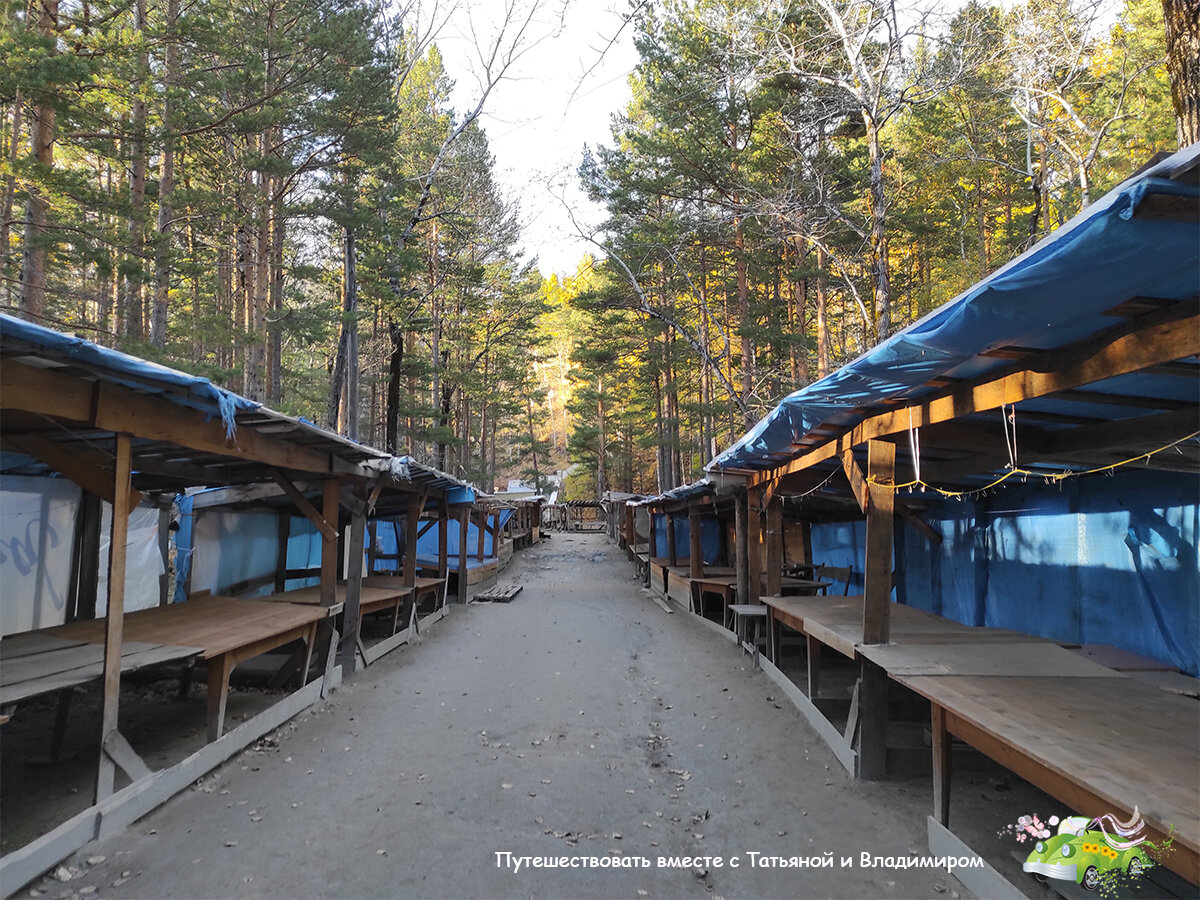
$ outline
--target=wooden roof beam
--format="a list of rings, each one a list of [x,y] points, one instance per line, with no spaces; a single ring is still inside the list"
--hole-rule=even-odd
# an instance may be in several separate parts
[[[220,419],[128,389],[106,383],[91,382],[49,369],[39,369],[7,359],[0,368],[0,409],[42,413],[59,419],[117,433],[124,432],[138,438],[169,442],[195,450],[244,460],[248,462],[309,473],[362,475],[359,468],[332,455],[264,436],[247,427],[238,428],[232,439],[227,439],[225,425]]]
[[[1051,368],[1049,360],[1041,361],[1040,370],[1020,369],[980,383],[962,385],[945,395],[866,419],[842,436],[775,468],[746,474],[747,484],[759,484],[782,477],[833,457],[868,440],[904,432],[911,426],[923,427],[998,408],[1003,405],[1046,395],[1200,354],[1200,318],[1193,304],[1178,304],[1167,311],[1176,315],[1163,322],[1157,314],[1142,318],[1154,320],[1105,344],[1096,336],[1059,353],[1060,368]]]

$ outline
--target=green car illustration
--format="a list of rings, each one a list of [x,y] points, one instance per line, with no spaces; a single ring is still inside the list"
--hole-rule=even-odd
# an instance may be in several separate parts
[[[1085,830],[1077,832],[1069,829],[1060,830],[1060,834],[1038,841],[1023,866],[1023,870],[1043,878],[1074,881],[1088,890],[1096,890],[1103,875],[1113,871],[1125,872],[1136,878],[1151,866],[1151,860],[1135,845],[1112,846],[1115,842],[1102,830]]]

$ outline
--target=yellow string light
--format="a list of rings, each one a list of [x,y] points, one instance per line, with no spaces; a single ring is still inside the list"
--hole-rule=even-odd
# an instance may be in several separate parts
[[[918,487],[928,488],[944,497],[960,497],[981,494],[998,486],[1013,476],[1018,475],[1044,479],[1047,484],[1060,483],[1069,478],[1101,473],[1143,461],[1147,461],[1152,457],[1187,441],[1200,437],[1200,430],[1161,447],[1126,460],[1081,471],[1066,471],[1048,474],[1035,472],[1019,468],[1011,468],[992,482],[982,487],[961,491],[954,491],[932,485],[918,478],[902,484],[884,485],[873,475],[867,476],[868,483],[881,487],[891,487],[893,492]]]

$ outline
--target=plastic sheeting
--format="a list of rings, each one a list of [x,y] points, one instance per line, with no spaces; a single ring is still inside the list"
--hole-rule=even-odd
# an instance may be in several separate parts
[[[720,523],[715,519],[706,516],[701,520],[701,545],[703,561],[707,565],[715,564],[719,560],[721,553],[721,542]],[[685,514],[674,518],[675,542],[677,558],[687,558],[690,552],[690,526],[689,519]],[[655,544],[656,552],[659,557],[665,557],[667,553],[667,527],[665,514],[654,513],[655,529]]]
[[[29,478],[6,476],[0,499],[0,595],[0,634],[5,635],[62,624],[65,618],[70,576],[72,538],[81,490],[67,479]]]
[[[159,509],[151,507],[137,507],[130,514],[127,532],[125,585],[123,608],[126,613],[160,605],[160,577],[166,572],[159,544]],[[97,617],[105,617],[107,610],[108,582],[108,563],[111,539],[112,506],[104,501],[101,519],[100,558],[96,610]]]
[[[191,589],[193,593],[206,590],[217,593],[222,589],[245,580],[272,575],[275,571],[278,554],[278,516],[269,513],[235,512],[206,509],[193,521],[193,543]],[[271,592],[272,585],[268,584],[244,596],[254,596]]]
[[[438,563],[440,543],[440,530],[437,523],[430,524],[426,519],[420,528],[428,526],[424,533],[419,533],[417,543],[417,559],[423,565],[436,567]],[[495,561],[494,538],[488,530],[484,531],[484,552],[485,560],[481,563],[478,559],[478,526],[473,521],[468,524],[467,552],[469,569]],[[393,529],[390,523],[381,521],[376,529],[376,549],[378,553],[391,556],[398,555],[396,531],[401,542],[405,541],[403,521],[398,529]],[[457,520],[449,519],[447,527],[447,550],[449,571],[456,571],[459,557],[459,541],[460,527]],[[384,571],[399,568],[392,560],[377,560],[376,571]],[[514,509],[503,509],[499,511],[501,529],[511,519]]]
[[[1176,666],[1192,676],[1200,674],[1200,563],[1197,558],[1200,506],[1195,502],[1195,477],[1137,471],[1064,481],[1060,490],[1037,483],[1016,486],[981,500],[947,500],[921,516],[944,538],[939,546],[898,519],[896,535],[897,600],[964,623],[1014,629],[1065,643],[1113,645]],[[864,522],[813,526],[814,559],[830,565],[852,566],[856,573],[851,593],[861,589],[865,540]]]
[[[4,585],[0,605],[0,633],[6,635],[65,623],[76,519],[82,490],[67,479],[6,476],[0,500],[0,585]],[[160,596],[160,577],[165,570],[159,546],[159,511],[152,507],[137,507],[131,512],[127,532],[124,607],[126,612],[158,606]],[[112,512],[111,504],[102,504],[96,616],[106,615],[108,590],[108,566]]]

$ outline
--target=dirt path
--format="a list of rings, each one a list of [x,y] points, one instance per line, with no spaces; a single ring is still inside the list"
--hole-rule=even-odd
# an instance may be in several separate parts
[[[458,606],[416,645],[395,652],[343,685],[329,701],[296,719],[259,749],[246,752],[122,834],[85,848],[70,862],[84,873],[66,883],[40,882],[48,896],[135,898],[260,897],[949,897],[958,884],[935,869],[859,868],[859,855],[924,855],[927,788],[853,783],[790,705],[773,699],[773,686],[739,650],[684,614],[667,614],[635,583],[625,556],[601,536],[558,535],[519,556],[500,581],[525,584],[513,603]],[[517,857],[646,858],[650,868],[521,868],[497,864],[502,851]],[[833,855],[833,868],[752,868],[751,852],[780,857]],[[695,869],[658,868],[659,856],[722,857]]]

